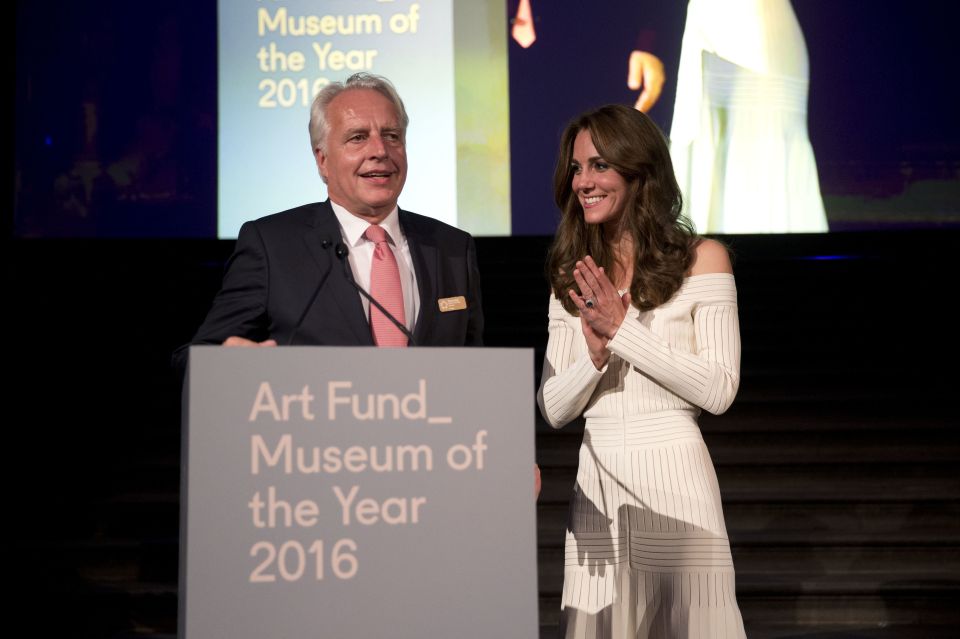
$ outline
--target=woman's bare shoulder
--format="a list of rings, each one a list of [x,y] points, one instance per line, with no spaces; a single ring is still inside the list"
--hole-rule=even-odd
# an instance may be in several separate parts
[[[712,239],[703,238],[698,243],[695,249],[694,261],[689,272],[690,276],[714,273],[733,273],[732,265],[727,248],[721,243]]]

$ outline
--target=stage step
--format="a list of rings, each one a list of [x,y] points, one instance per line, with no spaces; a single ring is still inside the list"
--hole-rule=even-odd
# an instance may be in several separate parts
[[[878,595],[801,595],[740,598],[739,604],[748,639],[956,639],[956,597]],[[556,639],[559,620],[560,596],[541,596],[540,603],[541,614],[540,639]]]
[[[903,500],[960,499],[960,478],[955,460],[941,462],[919,463],[826,465],[810,464],[728,465],[716,464],[716,470],[724,503],[763,500],[782,503],[810,501],[843,501],[856,502],[862,499],[899,501]],[[567,500],[576,480],[576,468],[544,466],[541,470],[543,481],[541,498],[545,503]]]
[[[960,547],[960,502],[935,500],[928,502],[875,502],[871,503],[817,502],[773,503],[765,501],[756,502],[724,503],[724,512],[728,536],[733,547],[767,544],[771,546],[814,546],[827,544],[846,547],[861,545],[920,545]],[[567,518],[567,503],[545,503],[538,506],[538,540],[541,547],[561,547],[564,543]]]

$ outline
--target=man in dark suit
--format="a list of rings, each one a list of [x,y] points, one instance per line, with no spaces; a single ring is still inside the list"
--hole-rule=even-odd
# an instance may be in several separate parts
[[[386,241],[397,264],[403,301],[394,314],[412,337],[411,346],[481,346],[483,325],[479,278],[474,243],[471,235],[436,220],[398,209],[397,202],[406,178],[405,136],[408,120],[403,104],[389,80],[370,74],[356,74],[343,83],[331,83],[318,94],[311,109],[310,134],[318,171],[328,187],[329,201],[303,206],[243,224],[220,290],[191,344],[222,344],[226,346],[325,345],[375,345],[370,323],[370,303],[355,288],[370,289],[375,252],[382,249],[366,238],[368,227],[374,225],[386,230]],[[189,344],[176,351],[175,360],[183,365]]]

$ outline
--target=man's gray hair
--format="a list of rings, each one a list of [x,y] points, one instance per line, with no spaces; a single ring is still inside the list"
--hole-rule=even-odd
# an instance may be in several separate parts
[[[398,115],[400,128],[405,134],[409,121],[403,102],[392,83],[383,76],[362,72],[351,75],[345,82],[332,82],[319,91],[312,104],[310,115],[309,128],[312,150],[319,148],[325,152],[329,125],[326,110],[331,101],[342,92],[353,89],[365,89],[374,90],[385,96],[394,106]]]

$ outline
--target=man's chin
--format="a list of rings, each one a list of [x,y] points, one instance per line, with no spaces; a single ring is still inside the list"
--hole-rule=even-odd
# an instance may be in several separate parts
[[[391,198],[371,198],[363,201],[363,210],[362,215],[365,217],[382,218],[386,217],[397,205],[397,197]]]
[[[393,207],[397,202],[401,191],[392,185],[386,185],[382,187],[374,186],[370,186],[364,190],[362,200],[369,206],[378,208],[385,207]]]

